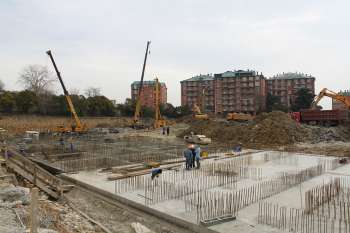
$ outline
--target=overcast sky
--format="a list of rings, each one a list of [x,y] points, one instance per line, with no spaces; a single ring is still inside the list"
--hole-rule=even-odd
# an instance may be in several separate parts
[[[180,104],[180,81],[201,73],[216,73],[237,69],[253,69],[263,73],[268,78],[277,73],[298,71],[315,76],[317,93],[323,86],[335,91],[350,88],[349,75],[350,21],[350,2],[345,0],[216,0],[138,0],[99,0],[56,0],[0,0],[0,79],[4,81],[7,89],[20,89],[17,81],[20,70],[28,64],[41,64],[53,69],[45,51],[51,48],[68,89],[80,89],[81,93],[89,86],[100,87],[106,96],[122,103],[130,94],[130,83],[140,79],[146,40],[152,41],[150,54],[145,79],[151,80],[158,76],[160,80],[166,82],[168,89],[168,101],[176,105]],[[61,92],[57,85],[57,93]]]

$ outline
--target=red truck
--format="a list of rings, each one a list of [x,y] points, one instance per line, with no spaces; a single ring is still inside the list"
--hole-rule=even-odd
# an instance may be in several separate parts
[[[348,120],[348,111],[344,110],[303,110],[299,112],[295,112],[291,113],[291,117],[298,122],[303,123],[315,125],[334,126],[344,122]]]

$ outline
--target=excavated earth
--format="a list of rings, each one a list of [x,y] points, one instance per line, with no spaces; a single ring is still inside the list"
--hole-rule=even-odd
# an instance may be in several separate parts
[[[232,145],[240,143],[244,146],[258,148],[269,148],[290,146],[296,143],[316,143],[337,141],[348,142],[350,139],[350,125],[345,125],[334,127],[326,127],[312,126],[296,123],[287,113],[277,111],[276,112],[264,113],[257,116],[253,121],[244,123],[238,122],[230,122],[209,120],[207,121],[188,121],[190,127],[177,136],[182,137],[193,132],[196,134],[203,134],[213,139],[214,143],[223,144],[230,144]]]

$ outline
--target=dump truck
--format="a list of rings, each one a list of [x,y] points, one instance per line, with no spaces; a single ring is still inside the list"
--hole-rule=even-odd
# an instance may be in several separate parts
[[[334,126],[338,125],[348,120],[348,111],[346,110],[319,110],[312,109],[308,110],[303,110],[299,112],[295,112],[291,113],[291,117],[298,122],[313,125]]]

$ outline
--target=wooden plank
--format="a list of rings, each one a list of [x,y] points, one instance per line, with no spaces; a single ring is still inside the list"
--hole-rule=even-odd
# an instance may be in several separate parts
[[[33,175],[27,172],[14,163],[8,162],[8,167],[12,169],[18,174],[26,179],[35,185],[48,194],[52,197],[56,199],[58,199],[60,195],[56,192],[47,187],[48,186],[39,179],[34,179]]]
[[[32,188],[31,193],[30,213],[30,233],[38,233],[38,214],[39,216],[38,209],[38,198],[39,190],[36,188]]]

